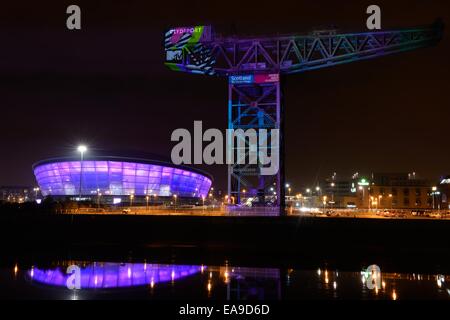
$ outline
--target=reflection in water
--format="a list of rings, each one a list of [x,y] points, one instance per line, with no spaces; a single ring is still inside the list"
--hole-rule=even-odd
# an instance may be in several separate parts
[[[446,299],[450,298],[450,289],[448,289],[448,283],[450,283],[450,276],[439,274],[433,275],[429,275],[402,273],[380,273],[375,276],[380,278],[379,286],[370,286],[371,277],[367,278],[366,271],[356,272],[342,272],[341,277],[337,270],[335,271],[321,270],[320,268],[316,271],[318,282],[318,286],[323,292],[326,298],[344,298],[381,299],[399,300],[400,296],[399,292],[402,292],[405,299]],[[307,272],[298,269],[297,274],[297,281],[300,277],[299,274],[303,274],[306,279],[308,277]],[[308,283],[308,279],[299,280],[304,283]],[[333,292],[330,294],[331,289],[329,284],[332,283]],[[361,281],[356,286],[358,277]],[[291,276],[288,281],[291,282]]]
[[[166,299],[208,299],[231,300],[283,300],[316,299],[387,299],[392,300],[415,299],[450,299],[450,276],[439,274],[434,275],[411,273],[392,273],[380,272],[378,284],[371,288],[373,277],[368,277],[367,271],[355,272],[332,270],[321,268],[312,270],[273,268],[252,268],[231,266],[227,263],[223,266],[129,263],[83,262],[64,261],[54,263],[50,269],[39,266],[34,266],[22,272],[18,265],[12,265],[9,273],[16,283],[23,279],[24,292],[50,292],[45,286],[60,288],[60,297],[66,298],[69,292],[72,299],[101,299],[103,294],[116,293],[119,298],[127,298],[131,292],[138,292],[139,297]],[[66,272],[68,265],[78,265],[80,269],[80,280],[81,290],[70,291],[66,287],[69,276]],[[121,291],[120,288],[130,288],[126,291]],[[44,286],[36,286],[32,284],[44,284]],[[107,291],[94,289],[112,289]]]
[[[157,283],[172,281],[192,275],[201,271],[201,267],[193,265],[167,265],[140,263],[94,263],[80,267],[80,279],[81,289],[100,288],[108,288],[129,287],[147,285],[153,286]],[[67,274],[65,268],[58,267],[53,269],[41,269],[33,267],[28,273],[29,277],[40,283],[55,286],[66,286],[70,274]]]

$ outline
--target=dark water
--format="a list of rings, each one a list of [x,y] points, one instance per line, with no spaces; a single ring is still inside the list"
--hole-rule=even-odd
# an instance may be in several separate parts
[[[259,267],[226,265],[156,264],[146,261],[128,263],[81,261],[51,261],[47,264],[23,265],[16,264],[0,269],[0,298],[5,299],[145,299],[168,300],[180,299],[243,300],[292,300],[315,299],[399,300],[412,299],[450,299],[450,276],[441,274],[430,274],[382,272],[378,276],[378,284],[369,289],[367,282],[373,279],[364,270],[344,271],[327,269],[322,266],[312,269],[263,268]],[[74,277],[70,278],[67,269],[71,264],[79,267],[79,281],[80,289],[74,290],[68,289],[67,284],[77,284]]]

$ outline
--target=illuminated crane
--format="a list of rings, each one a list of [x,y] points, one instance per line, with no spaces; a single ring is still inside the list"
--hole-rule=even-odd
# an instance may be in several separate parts
[[[434,45],[442,38],[443,24],[438,20],[432,25],[407,29],[370,32],[348,33],[340,33],[336,30],[321,30],[302,35],[293,35],[249,38],[225,37],[213,33],[210,26],[199,26],[188,28],[173,28],[165,33],[165,64],[172,70],[198,74],[224,76],[228,77],[228,129],[269,129],[279,129],[279,136],[268,151],[279,155],[279,172],[271,176],[261,174],[262,164],[233,164],[228,166],[228,199],[235,199],[238,204],[243,191],[257,199],[256,203],[263,206],[274,205],[280,207],[280,214],[284,214],[285,185],[284,170],[284,106],[282,102],[280,75],[286,75],[368,59]],[[233,148],[233,155],[238,154],[236,144],[227,146]],[[246,158],[250,149],[246,148]],[[272,139],[270,133],[267,139]]]

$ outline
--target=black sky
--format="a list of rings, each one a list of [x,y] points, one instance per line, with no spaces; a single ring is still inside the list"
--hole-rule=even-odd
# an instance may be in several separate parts
[[[170,135],[175,128],[192,128],[193,120],[203,120],[205,127],[226,128],[226,79],[205,77],[171,72],[163,66],[163,31],[169,27],[212,24],[217,30],[227,32],[233,30],[243,35],[303,32],[319,26],[336,25],[345,30],[365,31],[366,6],[376,2],[382,9],[382,25],[384,29],[429,24],[439,17],[450,24],[450,3],[443,1],[231,1],[191,1],[98,1],[94,2],[66,1],[22,3],[1,3],[0,15],[0,132],[2,156],[0,160],[0,185],[34,185],[31,163],[57,155],[71,155],[79,142],[85,142],[91,148],[124,150],[137,149],[169,156],[171,150]],[[437,47],[290,76],[285,83],[286,103],[286,142],[287,180],[296,185],[307,185],[334,172],[342,176],[357,172],[416,172],[421,176],[432,179],[450,172],[450,151],[448,147],[448,123],[450,116],[450,31],[446,30],[444,38]],[[68,31],[65,26],[65,9],[70,4],[79,4],[82,10],[82,31]],[[222,166],[202,167],[215,175],[217,184],[222,187],[226,179],[226,168]]]

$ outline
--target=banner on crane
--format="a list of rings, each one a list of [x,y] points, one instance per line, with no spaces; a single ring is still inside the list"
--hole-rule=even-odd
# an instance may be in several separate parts
[[[194,45],[197,43],[208,42],[212,40],[212,30],[211,26],[196,26],[192,27],[179,27],[173,28],[166,32],[165,37],[165,46],[166,50],[174,47],[179,48],[189,45]]]
[[[273,74],[257,74],[237,75],[233,75],[229,77],[229,83],[234,84],[253,84],[270,83],[279,82],[279,76],[278,72]]]

